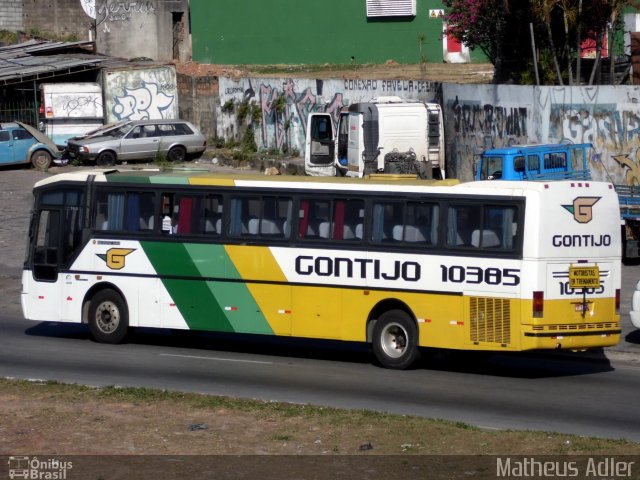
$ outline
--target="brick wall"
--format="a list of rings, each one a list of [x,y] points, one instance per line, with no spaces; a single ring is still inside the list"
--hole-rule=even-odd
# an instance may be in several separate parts
[[[15,3],[22,3],[22,19],[23,29],[28,32],[32,30],[54,34],[63,37],[73,36],[80,40],[89,40],[89,30],[93,28],[95,20],[86,13],[82,6],[82,0],[23,0]],[[13,4],[15,0],[10,0]]]
[[[219,84],[218,77],[209,76],[201,77],[195,77],[182,74],[177,74],[177,80],[179,107],[179,114],[180,118],[190,121],[199,128],[205,137],[215,137],[217,129],[217,121],[216,110],[219,109]]]
[[[18,31],[23,29],[23,24],[22,20],[23,12],[23,0],[2,0],[2,5],[0,9],[0,30]]]

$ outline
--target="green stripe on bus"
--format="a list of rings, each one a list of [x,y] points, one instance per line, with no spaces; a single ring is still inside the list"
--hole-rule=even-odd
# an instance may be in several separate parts
[[[162,277],[170,276],[175,278],[163,278],[162,282],[191,330],[214,330],[228,332],[273,334],[272,330],[246,285],[241,282],[210,281],[178,279],[174,277],[185,277],[198,278],[202,277],[238,280],[239,274],[228,257],[223,246],[219,245],[148,242],[141,242],[142,247],[157,273]]]

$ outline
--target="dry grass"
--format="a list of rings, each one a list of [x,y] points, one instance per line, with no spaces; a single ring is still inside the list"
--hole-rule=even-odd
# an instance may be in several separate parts
[[[547,454],[640,455],[640,444],[543,432],[489,431],[458,423],[365,411],[344,410],[161,391],[141,388],[93,388],[47,382],[43,383],[0,379],[0,455],[29,455],[34,453],[52,455],[96,455],[106,453],[132,455],[235,455],[274,454],[278,455],[453,454],[543,455]]]

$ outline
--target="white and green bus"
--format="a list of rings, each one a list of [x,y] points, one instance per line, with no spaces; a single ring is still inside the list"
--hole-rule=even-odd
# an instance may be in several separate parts
[[[620,336],[619,312],[621,275],[618,199],[611,184],[595,182],[458,182],[379,178],[359,179],[246,176],[224,176],[205,173],[88,171],[53,176],[37,183],[22,283],[22,307],[26,320],[86,323],[97,342],[120,343],[131,327],[151,327],[369,342],[379,363],[389,368],[407,368],[417,360],[423,347],[463,350],[512,351],[547,349],[583,349],[616,345]]]

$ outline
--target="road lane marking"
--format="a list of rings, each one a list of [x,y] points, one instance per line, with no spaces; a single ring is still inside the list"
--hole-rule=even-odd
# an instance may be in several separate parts
[[[194,356],[190,355],[170,354],[163,353],[158,355],[161,356],[178,357],[182,358],[197,359],[219,361],[235,362],[242,363],[246,363],[261,364],[270,365],[274,362],[261,361],[245,360],[224,358],[216,357]]]

